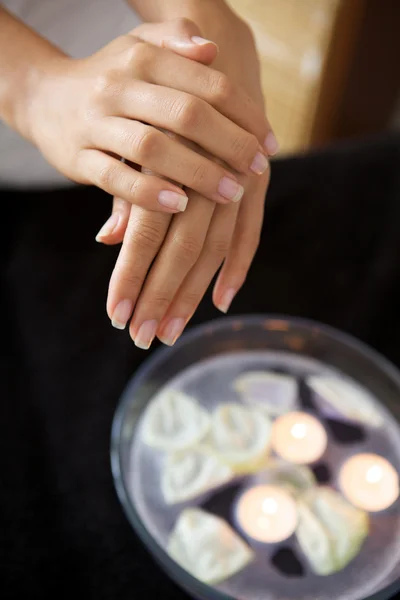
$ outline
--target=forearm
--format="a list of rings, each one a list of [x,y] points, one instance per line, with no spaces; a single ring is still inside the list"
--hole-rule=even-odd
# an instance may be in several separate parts
[[[245,29],[248,27],[244,23],[228,5],[224,0],[127,0],[131,5],[139,14],[144,21],[149,22],[155,22],[179,18],[187,18],[195,22],[201,30],[203,36],[208,38],[217,43],[221,43],[221,39],[225,40],[229,34],[228,27],[241,28]]]
[[[51,63],[63,56],[62,52],[9,13],[0,4],[0,119],[24,135],[29,137],[27,125],[27,113],[32,95],[42,75]]]

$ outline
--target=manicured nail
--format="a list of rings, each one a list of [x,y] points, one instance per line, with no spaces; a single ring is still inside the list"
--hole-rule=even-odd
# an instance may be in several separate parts
[[[227,313],[234,298],[236,294],[236,290],[232,288],[226,290],[222,297],[220,302],[217,304],[217,308],[223,313]]]
[[[156,320],[149,320],[143,322],[139,329],[134,341],[135,344],[138,348],[146,350],[150,348],[152,342],[156,334],[158,324]]]
[[[169,346],[173,346],[178,338],[181,334],[185,326],[185,320],[182,318],[174,318],[169,321],[164,330],[163,334],[158,336],[161,342]]]
[[[200,46],[209,44],[213,44],[214,46],[218,45],[213,42],[213,41],[197,36],[192,36],[191,39],[196,45],[200,45]]]
[[[126,325],[128,321],[131,316],[133,308],[133,304],[131,300],[126,299],[119,302],[114,310],[111,322],[113,327],[121,330],[125,329]]]
[[[164,206],[173,210],[183,212],[186,208],[188,201],[188,196],[174,192],[170,190],[164,190],[159,193],[158,198],[159,203]]]
[[[166,44],[174,46],[176,48],[180,48],[184,49],[193,48],[193,46],[198,45],[202,46],[203,45],[212,44],[216,46],[214,42],[198,36],[194,36],[190,38],[178,37],[172,37],[165,40]]]
[[[269,164],[268,160],[266,156],[260,152],[257,152],[257,153],[252,162],[250,168],[253,172],[259,175],[262,175],[268,168]]]
[[[219,194],[225,198],[234,202],[240,201],[244,193],[244,188],[237,182],[229,177],[225,176],[219,182],[218,190]]]
[[[107,237],[112,234],[112,233],[117,226],[119,221],[120,215],[117,213],[113,213],[99,231],[95,239],[97,242],[101,242],[105,237]]]
[[[273,132],[271,131],[270,131],[267,136],[264,143],[264,147],[265,147],[269,155],[274,155],[279,149],[279,144]]]

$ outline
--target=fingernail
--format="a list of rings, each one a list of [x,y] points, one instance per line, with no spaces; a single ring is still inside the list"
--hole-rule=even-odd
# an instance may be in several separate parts
[[[244,193],[244,188],[237,182],[229,177],[225,176],[219,182],[218,190],[219,194],[225,198],[234,202],[240,201]]]
[[[135,344],[138,348],[146,350],[149,349],[154,338],[155,337],[158,324],[156,320],[149,320],[143,322],[139,329],[134,341]]]
[[[183,212],[186,208],[188,201],[188,196],[181,194],[168,190],[164,190],[159,193],[158,198],[159,203],[164,206],[173,210]]]
[[[119,302],[114,310],[111,322],[113,327],[121,330],[125,329],[126,325],[128,321],[131,316],[133,308],[133,304],[131,300],[126,299]]]
[[[226,313],[227,313],[234,298],[236,294],[236,290],[232,288],[231,288],[227,290],[226,290],[217,306],[217,307],[221,312]]]
[[[276,138],[276,137],[272,131],[270,131],[267,136],[265,140],[264,145],[269,155],[274,155],[279,149],[279,144]]]
[[[200,46],[209,44],[218,45],[213,42],[213,41],[203,38],[199,36],[192,36],[191,39],[196,45],[200,45]]]
[[[259,175],[263,174],[268,168],[269,164],[268,160],[266,156],[260,152],[257,152],[257,153],[252,162],[250,168],[253,172]]]
[[[177,48],[187,49],[188,48],[193,48],[194,45],[198,45],[202,46],[203,45],[212,44],[216,46],[216,44],[210,40],[198,36],[194,36],[190,38],[178,37],[173,37],[165,40],[165,42],[171,44]]]
[[[113,213],[99,231],[95,239],[97,242],[101,242],[104,238],[109,236],[114,230],[118,224],[120,216],[118,213]]]
[[[174,318],[169,321],[164,330],[163,334],[158,336],[161,342],[169,346],[173,346],[178,338],[181,334],[185,326],[185,320],[182,318]]]

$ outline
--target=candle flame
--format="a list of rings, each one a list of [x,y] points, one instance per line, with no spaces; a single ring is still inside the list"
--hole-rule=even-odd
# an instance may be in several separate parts
[[[298,439],[303,439],[306,435],[307,426],[303,423],[297,423],[291,428],[291,432],[292,436]]]
[[[263,501],[262,505],[262,509],[264,513],[271,515],[276,513],[278,509],[278,504],[276,500],[272,498],[267,498]]]
[[[381,467],[377,465],[374,465],[369,468],[366,473],[366,479],[368,483],[377,483],[381,480],[383,475]]]

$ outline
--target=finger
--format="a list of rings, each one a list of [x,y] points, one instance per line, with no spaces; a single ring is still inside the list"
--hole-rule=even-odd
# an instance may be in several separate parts
[[[95,149],[85,149],[80,152],[78,160],[78,168],[82,175],[81,179],[82,183],[91,183],[109,193],[147,210],[174,214],[185,210],[188,198],[181,188],[161,178],[147,175],[134,169],[106,153]]]
[[[188,61],[185,57],[177,55],[176,51],[169,51],[165,48],[161,49],[149,44],[136,44],[134,58],[136,70],[141,66],[146,81],[161,86],[172,88],[199,98],[205,101],[234,122],[256,136],[261,144],[263,144],[269,132],[272,131],[264,113],[259,106],[246,91],[224,74],[210,67],[194,61]]]
[[[103,226],[96,237],[96,241],[109,245],[114,245],[122,242],[124,237],[129,218],[131,207],[130,203],[118,197],[113,197],[113,207],[111,216]],[[157,174],[149,170],[143,169],[141,171],[147,175],[158,176]],[[135,164],[125,161],[123,162],[134,168],[138,167]],[[168,135],[173,135],[168,132],[164,132]]]
[[[236,171],[246,174],[255,174],[260,175],[268,169],[268,161],[264,151],[256,137],[221,114],[208,103],[201,99],[174,89],[153,85],[143,81],[136,81],[126,87],[123,92],[114,99],[115,105],[112,109],[116,115],[150,124],[155,127],[171,131],[195,143],[207,152],[225,162]]]
[[[173,220],[163,245],[147,277],[133,316],[130,327],[130,334],[136,345],[144,350],[149,348],[156,333],[158,325],[186,276],[197,260],[200,255],[215,208],[215,204],[195,193],[191,193],[187,211]]]
[[[131,206],[129,202],[117,197],[114,197],[113,202],[112,214],[97,234],[96,241],[107,245],[114,245],[122,242],[126,229],[128,223]]]
[[[161,322],[157,334],[158,338],[167,345],[173,345],[194,313],[217,271],[225,258],[231,242],[239,206],[218,206],[215,211],[200,258],[192,269],[179,289]]]
[[[216,58],[218,51],[217,45],[213,42],[203,38],[200,30],[194,22],[184,18],[180,18],[171,21],[159,23],[145,23],[135,28],[132,33],[135,37],[152,44],[172,50],[181,55],[196,61],[207,65],[212,63]]]
[[[213,301],[216,307],[223,312],[227,312],[235,296],[244,283],[258,247],[262,228],[266,190],[270,178],[265,178],[264,182],[257,182],[252,199],[248,195],[249,201],[241,204],[239,208],[239,213],[229,252],[216,282],[213,293]]]
[[[170,223],[171,217],[165,214],[147,211],[132,205],[123,244],[110,280],[107,303],[107,311],[113,326],[119,329],[124,329],[131,316],[149,269],[163,242]]]
[[[160,23],[145,23],[135,28],[132,33],[135,37],[158,46],[168,48],[183,56],[204,64],[211,64],[218,54],[218,46],[213,42],[202,37],[200,29],[194,22],[182,17],[166,22]],[[96,237],[96,241],[108,245],[114,245],[122,243],[128,222],[130,211],[130,203],[120,198],[114,197],[112,213],[110,217],[102,227]]]
[[[155,128],[136,121],[130,121],[117,117],[109,117],[99,121],[96,127],[92,129],[90,144],[114,153],[155,172],[163,177],[181,184],[216,202],[223,203],[240,201],[244,188],[236,179],[234,175],[218,164],[189,148]],[[93,183],[127,200],[132,198],[136,185],[124,185],[130,189],[120,193],[124,183],[126,184],[126,177],[122,177],[111,158],[102,153],[98,153],[107,166],[96,164],[93,175]],[[152,205],[154,211],[156,203],[161,201],[160,197],[147,198],[148,191],[145,185],[138,186],[140,193],[140,205]],[[155,177],[154,182],[162,182],[161,178]],[[156,183],[158,194],[161,185]],[[183,191],[179,190],[182,198]]]

